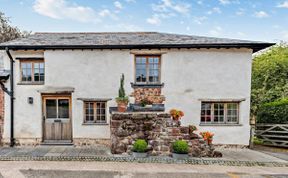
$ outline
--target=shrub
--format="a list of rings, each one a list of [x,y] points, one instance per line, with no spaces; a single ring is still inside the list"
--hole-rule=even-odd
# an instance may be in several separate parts
[[[178,140],[174,142],[173,145],[173,152],[179,154],[187,154],[189,149],[188,143],[186,141],[180,140]]]
[[[142,153],[146,152],[148,145],[146,141],[142,139],[140,139],[136,140],[136,141],[133,145],[133,151],[136,152]]]
[[[259,109],[259,110],[257,114],[257,123],[263,123],[282,124],[287,124],[288,122],[288,98],[287,98],[277,101],[263,104]]]
[[[118,97],[116,98],[116,102],[123,102],[128,104],[129,100],[128,96],[126,96],[124,86],[124,74],[122,74],[120,80],[120,86],[118,92]]]

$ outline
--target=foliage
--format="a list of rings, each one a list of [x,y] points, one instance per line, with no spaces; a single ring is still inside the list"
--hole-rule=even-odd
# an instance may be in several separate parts
[[[120,86],[118,92],[118,97],[116,99],[117,102],[121,102],[128,103],[129,101],[129,99],[127,95],[126,97],[124,86],[124,74],[122,74],[120,80]]]
[[[138,141],[137,139],[133,145],[133,150],[134,152],[143,153],[147,151],[147,149],[148,145],[146,141],[142,139],[138,139]]]
[[[0,12],[0,43],[1,43],[12,40],[17,38],[24,37],[28,36],[31,32],[23,31],[19,31],[21,30],[17,27],[14,27],[10,25],[10,21],[8,17],[6,17],[4,13]]]
[[[142,107],[145,107],[146,105],[150,105],[154,103],[146,98],[145,98],[141,100],[140,103]]]
[[[197,131],[197,127],[194,125],[190,125],[188,126],[189,128],[189,133],[194,133],[192,132]]]
[[[257,115],[259,108],[266,103],[267,103],[279,100],[283,98],[288,98],[288,47],[284,45],[279,45],[272,48],[266,52],[254,58],[252,68],[252,83],[251,106],[251,114]]]
[[[178,140],[174,142],[172,146],[173,148],[173,152],[179,154],[187,154],[189,149],[188,143],[186,141],[182,140]]]
[[[170,112],[170,114],[174,120],[179,120],[184,116],[184,112],[180,110],[175,109],[171,109]]]
[[[253,143],[257,145],[259,145],[263,144],[264,141],[263,140],[259,138],[254,136],[253,139]]]
[[[277,101],[264,104],[260,107],[257,113],[257,122],[260,123],[264,123],[283,124],[287,124],[288,122],[288,98],[287,98]]]
[[[213,133],[206,131],[204,132],[200,132],[200,134],[203,138],[205,141],[210,140],[212,140],[214,135]]]

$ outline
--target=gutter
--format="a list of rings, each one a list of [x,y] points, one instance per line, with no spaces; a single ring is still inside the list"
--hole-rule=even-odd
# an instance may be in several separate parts
[[[0,45],[0,49],[6,48],[9,47],[10,49],[17,50],[64,50],[66,49],[71,50],[78,49],[82,50],[89,49],[150,49],[171,48],[194,48],[198,49],[203,48],[218,48],[216,49],[223,48],[248,48],[253,49],[253,52],[256,52],[260,50],[264,49],[273,45],[275,45],[275,43],[234,43],[236,44],[228,43],[202,44],[198,43],[200,44],[137,44],[109,45],[55,45]]]
[[[10,52],[8,47],[5,48],[5,49],[8,56],[10,60],[10,92],[8,93],[10,97],[10,129],[10,147],[13,147],[15,145],[14,132],[14,61],[12,56]]]

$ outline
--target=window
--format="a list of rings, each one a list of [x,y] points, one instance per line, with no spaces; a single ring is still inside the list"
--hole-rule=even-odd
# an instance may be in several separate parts
[[[92,101],[94,102],[84,102],[84,123],[106,123],[106,102],[96,102]]]
[[[135,81],[137,83],[160,83],[160,56],[136,56],[135,63],[136,72]]]
[[[219,124],[223,123],[224,124],[234,124],[238,123],[239,119],[239,103],[227,103],[221,102],[217,103],[216,101],[215,103],[209,102],[202,102],[201,107],[201,123],[208,123]]]
[[[20,61],[21,67],[21,82],[28,83],[43,83],[44,81],[44,61],[42,60],[31,61],[27,61],[23,60],[25,61]]]

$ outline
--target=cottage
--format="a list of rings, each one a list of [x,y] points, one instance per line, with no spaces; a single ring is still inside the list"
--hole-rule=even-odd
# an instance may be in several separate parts
[[[77,144],[110,143],[110,117],[109,108],[116,106],[114,98],[118,95],[119,79],[122,73],[125,75],[125,85],[126,93],[131,94],[130,103],[140,103],[143,99],[147,98],[155,104],[164,104],[167,111],[173,108],[178,108],[184,111],[185,115],[182,121],[183,125],[194,124],[201,130],[215,132],[214,143],[219,144],[230,144],[249,145],[250,129],[249,121],[252,53],[273,45],[272,43],[173,34],[150,32],[123,32],[119,33],[36,33],[28,37],[7,42],[0,45],[4,73],[1,78],[2,89],[6,89],[5,100],[3,143],[9,144],[31,145],[55,143]]]

